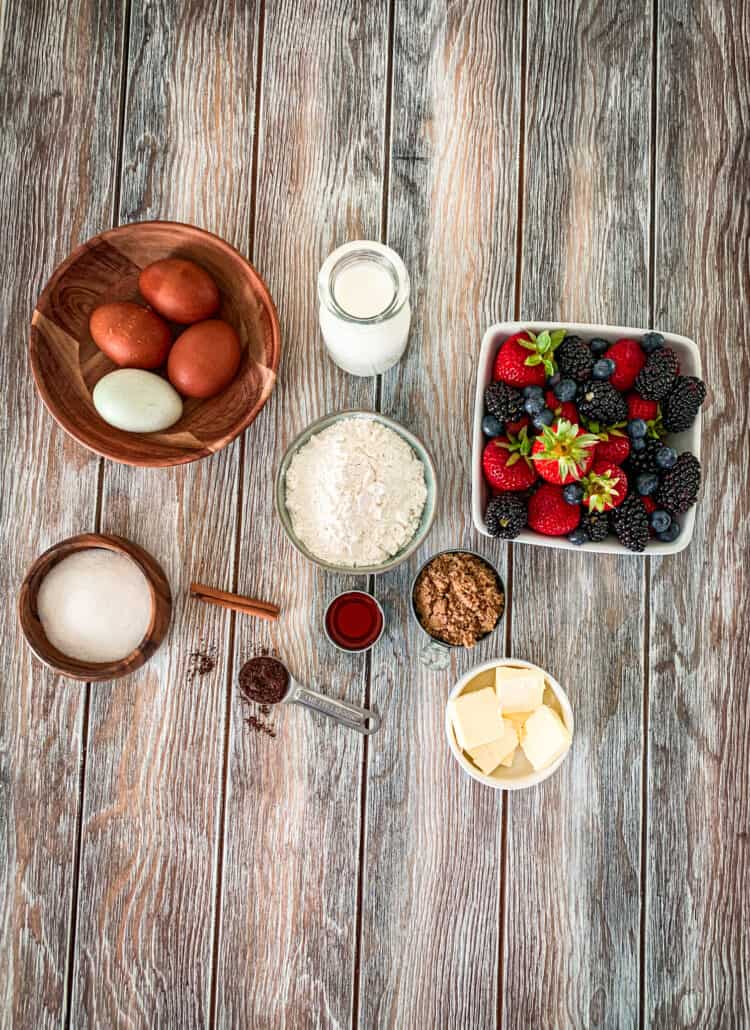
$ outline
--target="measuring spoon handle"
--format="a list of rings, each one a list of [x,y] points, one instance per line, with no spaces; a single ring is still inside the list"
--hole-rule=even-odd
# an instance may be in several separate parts
[[[357,705],[324,695],[301,685],[296,685],[288,701],[299,704],[327,716],[340,724],[366,735],[376,732],[380,725],[380,716],[375,712]]]

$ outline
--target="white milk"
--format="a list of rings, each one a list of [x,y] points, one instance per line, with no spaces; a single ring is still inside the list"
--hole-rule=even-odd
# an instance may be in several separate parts
[[[340,247],[328,257],[319,274],[320,324],[326,346],[332,359],[345,371],[360,376],[380,374],[392,366],[401,358],[406,346],[410,326],[409,277],[401,258],[391,249],[382,244],[368,241],[354,241]]]

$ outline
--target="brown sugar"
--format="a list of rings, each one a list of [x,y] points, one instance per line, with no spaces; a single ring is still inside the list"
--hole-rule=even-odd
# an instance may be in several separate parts
[[[418,578],[414,591],[414,602],[417,615],[424,629],[433,637],[448,644],[471,647],[495,628],[504,611],[504,595],[497,575],[493,568],[477,556],[463,552],[440,554],[428,564]]]

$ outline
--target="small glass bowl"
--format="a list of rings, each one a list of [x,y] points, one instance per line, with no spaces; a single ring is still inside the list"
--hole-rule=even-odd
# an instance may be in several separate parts
[[[276,509],[287,537],[295,548],[306,558],[323,569],[341,574],[362,576],[387,572],[406,561],[424,542],[434,522],[437,506],[437,476],[433,459],[422,441],[398,422],[379,413],[361,410],[347,410],[327,415],[313,423],[294,439],[283,456],[276,476],[275,495]],[[294,532],[290,515],[286,506],[286,475],[292,459],[298,450],[313,436],[342,420],[353,418],[374,420],[394,431],[409,444],[423,465],[427,495],[419,526],[410,542],[387,561],[378,565],[334,565],[319,558],[305,547]]]

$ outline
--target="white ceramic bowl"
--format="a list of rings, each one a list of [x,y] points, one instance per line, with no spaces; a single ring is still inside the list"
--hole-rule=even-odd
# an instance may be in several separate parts
[[[500,766],[489,775],[485,775],[467,759],[456,740],[449,709],[446,704],[445,726],[451,752],[463,771],[477,781],[495,789],[515,790],[534,786],[550,777],[560,766],[568,755],[570,747],[548,767],[535,771],[519,746],[516,752],[513,765],[507,768]],[[494,683],[494,669],[501,666],[522,667],[541,670],[545,679],[545,703],[549,700],[547,691],[554,695],[555,706],[572,738],[574,734],[574,724],[573,713],[565,690],[549,673],[533,663],[515,658],[498,658],[476,666],[465,674],[454,687],[449,696],[449,701],[461,694],[471,685],[476,690]],[[480,676],[492,672],[493,678],[484,682]]]
[[[578,323],[554,322],[504,322],[490,326],[483,337],[478,363],[472,443],[472,515],[475,526],[484,536],[489,536],[484,516],[490,493],[484,478],[482,468],[482,455],[487,439],[482,432],[482,421],[484,414],[484,391],[491,381],[495,359],[500,343],[512,334],[529,328],[537,334],[545,329],[563,328],[585,338],[600,337],[611,342],[624,337],[640,338],[647,330],[625,327]],[[574,545],[564,537],[548,537],[528,529],[521,532],[514,542],[546,547],[603,553],[648,556],[674,554],[687,547],[692,537],[696,510],[694,505],[686,514],[680,517],[681,533],[673,544],[652,540],[643,553],[629,551],[612,536],[601,543],[589,542],[583,545]],[[673,349],[679,357],[681,374],[701,377],[701,358],[696,344],[688,338],[663,331],[665,344]],[[700,459],[701,412],[689,431],[668,435],[665,440],[679,452],[688,450]]]

